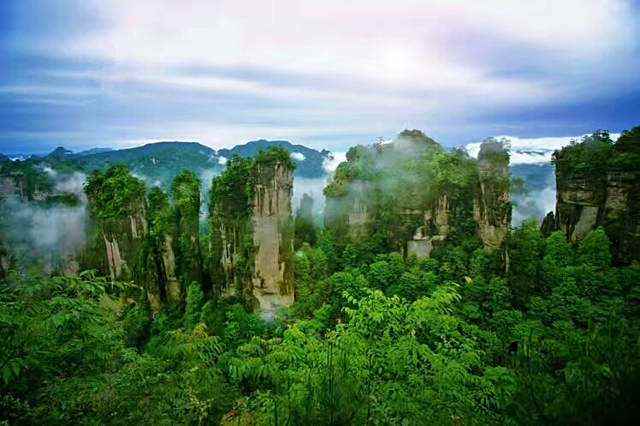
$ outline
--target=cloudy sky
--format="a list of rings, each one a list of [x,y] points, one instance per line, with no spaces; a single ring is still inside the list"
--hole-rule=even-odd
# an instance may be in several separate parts
[[[460,145],[493,135],[509,135],[520,138],[557,137],[583,134],[602,127],[615,133],[640,123],[640,1],[597,0],[527,1],[441,0],[216,1],[156,0],[1,0],[0,5],[0,152],[43,152],[60,144],[73,149],[101,146],[130,146],[157,140],[195,140],[216,148],[260,138],[287,139],[314,147],[341,150],[352,144],[372,142],[378,136],[388,138],[404,128],[420,128],[447,145]]]

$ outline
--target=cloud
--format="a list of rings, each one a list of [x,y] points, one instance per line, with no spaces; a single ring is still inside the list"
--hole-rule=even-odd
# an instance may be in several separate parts
[[[218,164],[223,166],[227,164],[228,159],[226,157],[222,156],[221,155],[218,159]]]
[[[512,218],[512,226],[517,226],[527,219],[534,218],[540,220],[549,212],[555,211],[556,197],[556,193],[555,182],[549,182],[548,186],[541,190],[533,191],[527,195],[514,197],[513,203],[514,203]]]
[[[328,179],[327,177],[317,178],[305,178],[295,177],[294,180],[293,186],[292,207],[294,212],[300,207],[300,204],[303,194],[307,194],[311,196],[314,202],[313,209],[314,214],[318,215],[322,215],[324,211],[325,199],[323,191],[327,183]]]
[[[560,149],[565,146],[569,145],[572,141],[579,141],[588,134],[578,136],[556,137],[528,138],[523,138],[505,135],[495,136],[496,139],[506,140],[510,147],[510,164],[529,164],[548,163],[551,161],[553,152]],[[476,142],[465,145],[465,147],[470,156],[477,159],[480,149],[481,142]],[[615,141],[621,135],[617,133],[610,134],[611,139]]]
[[[334,173],[340,163],[346,161],[346,152],[336,152],[338,153],[333,153],[327,158],[323,162],[323,166],[324,170],[328,173]]]
[[[0,53],[8,64],[0,79],[0,105],[7,116],[0,123],[0,133],[21,135],[2,144],[53,143],[45,134],[69,135],[61,141],[72,145],[94,140],[115,145],[132,140],[192,139],[218,148],[258,138],[293,139],[314,147],[342,150],[349,145],[369,142],[381,135],[388,139],[404,128],[421,128],[449,145],[493,134],[524,134],[534,126],[548,134],[577,134],[594,129],[592,122],[577,122],[568,116],[573,111],[588,111],[628,94],[638,94],[640,76],[629,71],[640,67],[637,8],[632,1],[572,0],[553,2],[402,0],[392,3],[380,0],[308,2],[285,0],[276,2],[218,1],[192,0],[188,7],[170,0],[68,0],[45,4],[25,0],[12,7],[10,31],[0,41]],[[610,108],[598,107],[607,113],[597,114],[598,126],[618,131],[629,127],[634,115],[623,116]],[[562,114],[548,113],[559,106],[565,108]]]
[[[54,183],[54,194],[71,193],[77,196],[80,202],[77,206],[60,205],[44,206],[35,202],[26,201],[14,196],[7,197],[0,204],[0,208],[5,228],[5,237],[12,254],[20,267],[28,268],[35,265],[43,266],[47,272],[56,267],[68,265],[70,259],[77,255],[85,245],[88,216],[86,196],[82,190],[87,176],[82,173],[62,174],[46,168]]]
[[[300,161],[300,162],[305,160],[305,157],[302,153],[298,152],[292,152],[290,155],[293,160]]]
[[[87,176],[83,173],[75,172],[69,175],[65,175],[56,180],[55,185],[55,190],[59,192],[65,192],[74,194],[84,201],[86,196],[84,192],[84,185],[86,181]],[[55,173],[51,176],[56,177],[57,172],[51,170]]]

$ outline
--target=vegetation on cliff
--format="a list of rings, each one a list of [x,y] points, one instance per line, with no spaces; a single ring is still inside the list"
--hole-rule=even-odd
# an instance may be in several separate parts
[[[171,190],[174,208],[175,234],[174,239],[176,251],[176,269],[184,288],[188,287],[192,282],[203,283],[202,257],[199,238],[200,198],[200,180],[192,171],[182,171],[172,182]]]
[[[555,215],[548,218],[545,225],[545,229],[562,229],[571,240],[578,240],[584,238],[587,232],[599,226],[604,227],[614,246],[614,262],[621,264],[628,264],[640,258],[640,197],[637,184],[640,179],[640,126],[623,133],[614,144],[606,131],[599,131],[554,153],[553,161],[556,167],[556,175],[558,198]]]
[[[212,279],[218,292],[233,293],[242,299],[246,306],[255,307],[256,301],[252,290],[256,277],[256,256],[259,252],[254,236],[256,231],[254,222],[259,215],[275,215],[278,223],[274,230],[281,241],[273,241],[277,247],[277,252],[272,254],[275,258],[269,260],[290,266],[293,237],[293,224],[285,223],[286,219],[277,216],[284,214],[290,215],[290,195],[287,191],[288,200],[279,200],[279,185],[284,184],[278,179],[290,178],[295,166],[288,152],[284,149],[276,146],[264,151],[260,151],[251,159],[236,156],[229,161],[225,170],[222,174],[213,179],[209,205],[211,237],[211,251],[214,262],[211,266]],[[287,269],[282,283],[283,289],[292,292],[291,270]],[[272,211],[282,207],[279,203],[288,204],[289,213]]]
[[[373,246],[368,250],[378,254],[394,250],[403,252],[407,250],[406,245],[418,231],[425,236],[440,235],[444,238],[457,239],[475,233],[479,224],[474,219],[474,200],[479,197],[487,198],[492,215],[507,216],[507,223],[502,225],[507,229],[511,205],[501,194],[509,192],[508,155],[499,142],[487,141],[483,146],[483,156],[480,163],[490,165],[486,167],[481,166],[464,151],[456,149],[448,151],[418,130],[403,131],[392,143],[377,145],[369,148],[360,146],[352,148],[347,154],[347,161],[340,165],[324,192],[327,199],[325,222],[328,230],[332,232],[340,244],[348,244],[355,239],[367,239]],[[480,180],[487,183],[486,187],[492,191],[480,191]],[[354,223],[358,223],[359,233],[353,234]]]
[[[93,217],[99,220],[120,220],[125,219],[132,215],[140,212],[141,203],[143,203],[146,190],[144,183],[132,175],[126,166],[119,165],[111,167],[104,172],[96,171],[90,175],[85,186],[85,191],[90,201],[90,211]]]

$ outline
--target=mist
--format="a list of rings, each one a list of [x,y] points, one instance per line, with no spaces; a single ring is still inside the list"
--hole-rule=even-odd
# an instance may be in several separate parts
[[[294,215],[300,206],[302,197],[305,193],[311,196],[313,200],[313,212],[315,216],[320,216],[324,213],[325,199],[323,192],[324,188],[327,184],[329,176],[326,176],[318,178],[306,178],[294,177],[293,187],[292,208]]]
[[[540,220],[549,212],[555,210],[556,198],[556,192],[555,185],[537,191],[533,191],[525,195],[514,195],[513,198],[512,226],[516,227],[526,220],[532,218]]]
[[[513,204],[512,217],[512,226],[517,227],[525,220],[532,218],[541,221],[548,212],[555,210],[556,198],[556,192],[555,169],[551,164],[516,164],[511,167],[511,173],[514,178],[520,178],[524,180],[524,191],[512,191],[512,200]]]
[[[85,246],[87,221],[87,200],[82,188],[87,176],[79,172],[68,175],[59,175],[54,171],[45,170],[54,180],[54,195],[69,193],[75,195],[79,201],[78,205],[72,206],[58,204],[48,205],[44,203],[23,200],[13,194],[2,200],[0,207],[2,213],[3,239],[17,267],[24,270],[36,266],[48,273],[55,269],[64,269],[73,268],[72,264],[79,251]]]

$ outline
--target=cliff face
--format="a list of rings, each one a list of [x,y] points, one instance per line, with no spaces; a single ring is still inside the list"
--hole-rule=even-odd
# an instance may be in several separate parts
[[[612,171],[607,174],[607,194],[605,203],[603,224],[605,228],[613,238],[613,244],[615,257],[621,264],[627,264],[640,259],[640,170],[632,171]]]
[[[142,182],[131,175],[126,167],[116,166],[104,172],[95,172],[89,179],[85,188],[92,222],[93,243],[87,250],[86,267],[102,267],[112,280],[133,281],[146,289],[148,299],[153,311],[159,311],[164,301],[178,302],[182,300],[183,291],[176,275],[175,228],[167,196],[160,188],[153,188],[147,200],[145,186]]]
[[[99,225],[101,229],[101,235],[104,241],[108,269],[112,280],[123,279],[133,279],[133,273],[132,267],[137,258],[137,254],[140,247],[147,235],[146,203],[143,196],[130,205],[129,209],[131,213],[123,218],[116,220],[101,221]]]
[[[10,258],[9,254],[4,246],[3,237],[2,233],[0,233],[0,280],[5,278],[7,273],[11,266]]]
[[[141,278],[147,289],[149,301],[154,311],[159,311],[164,302],[177,303],[181,301],[183,293],[176,272],[176,259],[173,247],[173,240],[174,229],[171,210],[167,195],[158,187],[152,189],[148,197],[148,222],[149,234],[145,242],[142,257],[143,264]]]
[[[211,240],[211,250],[214,265],[212,277],[215,289],[227,296],[235,295],[240,297],[250,306],[259,310],[265,318],[272,318],[279,308],[293,303],[294,297],[292,261],[294,228],[291,205],[293,182],[293,166],[286,151],[273,148],[252,159],[233,158],[227,165],[225,172],[214,180],[212,187],[210,212],[212,233]]]
[[[557,193],[556,218],[558,229],[562,230],[570,240],[574,242],[583,238],[590,231],[595,228],[598,222],[598,217],[602,218],[604,204],[606,201],[606,192],[603,193],[604,186],[592,181],[587,178],[582,176],[576,176],[566,179],[561,176],[557,176]]]
[[[172,241],[175,255],[175,268],[184,290],[193,282],[203,283],[203,276],[202,257],[200,249],[199,230],[200,196],[200,179],[192,172],[183,170],[174,180],[172,184],[172,195],[174,203],[173,222],[175,226],[174,236]]]
[[[336,236],[340,238],[347,238],[352,241],[361,241],[368,238],[373,218],[372,212],[371,199],[373,187],[369,182],[358,180],[350,182],[348,189],[345,194],[337,197],[327,197],[325,207],[324,218],[326,227],[333,230]]]
[[[291,169],[279,162],[274,165],[258,166],[256,172],[259,183],[255,186],[252,207],[253,242],[256,249],[254,261],[254,273],[252,278],[253,294],[257,300],[262,314],[266,317],[272,317],[280,307],[292,305],[294,298],[292,269],[293,235],[293,229],[291,204],[293,184],[293,174]]]
[[[183,294],[181,286],[176,273],[176,260],[173,248],[173,240],[172,236],[168,234],[164,234],[164,238],[162,240],[160,251],[160,269],[162,273],[161,278],[161,282],[164,282],[166,287],[166,297],[169,302],[176,303],[180,302],[183,298]]]
[[[356,147],[347,154],[347,161],[339,166],[333,179],[325,190],[327,198],[325,224],[339,242],[345,244],[368,240],[374,235],[392,249],[421,258],[430,256],[433,250],[446,241],[477,233],[487,250],[495,250],[502,247],[509,230],[511,218],[511,205],[509,193],[509,155],[501,142],[491,140],[484,142],[477,162],[459,150],[447,151],[417,130],[401,133],[397,140],[390,144],[377,145],[372,148]]]
[[[478,158],[478,169],[479,173],[478,186],[474,203],[474,219],[478,226],[478,234],[487,250],[495,250],[501,248],[507,236],[511,221],[511,205],[509,189],[509,157],[502,144],[495,142],[484,142],[481,146]]]
[[[435,206],[422,214],[424,223],[417,228],[412,238],[407,243],[407,255],[414,255],[419,258],[425,258],[430,256],[432,251],[440,245],[446,240],[449,233],[449,226],[450,211],[449,198],[446,193],[439,197]]]
[[[566,147],[554,154],[554,161],[556,168],[557,197],[555,214],[548,214],[541,227],[546,234],[554,230],[562,230],[570,241],[576,242],[582,239],[593,229],[602,226],[612,243],[614,259],[618,264],[628,264],[640,258],[640,126],[632,130],[624,133],[615,144],[609,138],[608,134],[600,132],[584,139],[581,143]]]

